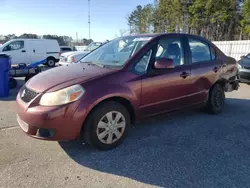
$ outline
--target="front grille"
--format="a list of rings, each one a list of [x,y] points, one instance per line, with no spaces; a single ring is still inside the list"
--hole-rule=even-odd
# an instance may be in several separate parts
[[[67,58],[63,56],[61,56],[60,59],[60,61],[65,62],[67,61]]]
[[[249,69],[250,71],[250,67],[244,67],[246,66],[242,67],[245,69]]]
[[[25,86],[21,89],[20,94],[20,96],[23,101],[25,102],[29,102],[33,99],[39,94],[29,89]]]

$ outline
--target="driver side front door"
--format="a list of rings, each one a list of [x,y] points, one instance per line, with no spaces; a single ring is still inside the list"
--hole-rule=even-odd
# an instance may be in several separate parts
[[[16,40],[8,44],[3,50],[3,52],[11,56],[11,64],[29,63],[29,59],[28,52],[25,45],[24,41],[20,40]]]
[[[151,58],[152,62],[150,62],[149,68],[152,67],[151,73],[147,73],[142,76],[142,96],[140,109],[139,111],[142,117],[146,116],[145,117],[162,113],[179,109],[184,107],[190,105],[188,100],[190,96],[192,91],[190,88],[191,84],[190,77],[191,72],[190,67],[187,63],[187,59],[184,52],[184,44],[182,38],[177,36],[178,37],[166,37],[162,38],[158,41],[157,48],[155,46],[155,51],[151,54],[155,57]],[[170,69],[158,70],[154,69],[153,65],[155,60],[160,57],[170,58],[174,61],[175,67]]]

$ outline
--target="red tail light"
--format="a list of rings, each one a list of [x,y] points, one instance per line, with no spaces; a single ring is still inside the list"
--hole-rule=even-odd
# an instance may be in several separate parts
[[[61,54],[59,51],[59,56],[60,58]]]

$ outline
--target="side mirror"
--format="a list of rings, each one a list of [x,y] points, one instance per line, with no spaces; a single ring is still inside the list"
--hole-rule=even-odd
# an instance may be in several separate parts
[[[160,58],[156,60],[154,64],[154,68],[157,69],[171,69],[175,67],[174,65],[174,61],[172,59],[166,58]]]
[[[239,57],[242,59],[246,57],[244,56]]]

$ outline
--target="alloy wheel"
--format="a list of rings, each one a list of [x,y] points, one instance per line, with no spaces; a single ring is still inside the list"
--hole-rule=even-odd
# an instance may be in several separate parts
[[[224,102],[223,92],[220,90],[218,90],[215,94],[213,99],[215,107],[219,109],[223,106]]]

